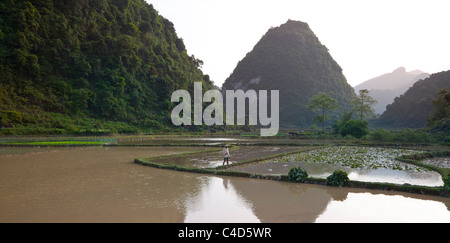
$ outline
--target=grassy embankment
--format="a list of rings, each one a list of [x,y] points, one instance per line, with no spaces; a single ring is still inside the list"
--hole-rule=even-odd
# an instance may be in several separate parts
[[[44,137],[20,137],[18,138],[6,138],[0,139],[0,146],[9,147],[33,147],[44,146],[52,147],[52,146],[56,147],[65,146],[99,146],[116,143],[116,139],[112,138],[94,137]]]

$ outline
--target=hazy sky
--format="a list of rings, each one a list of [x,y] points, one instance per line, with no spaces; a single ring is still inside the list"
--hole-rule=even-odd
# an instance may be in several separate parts
[[[374,77],[390,72],[399,67],[404,67],[409,71],[417,69],[430,73],[450,70],[450,0],[444,0],[293,0],[145,0],[153,5],[160,14],[174,23],[178,36],[184,40],[189,55],[193,54],[204,62],[203,71],[220,87],[225,80],[233,71],[237,64],[251,50],[270,27],[277,27],[291,19],[306,22],[322,43],[329,49],[332,56],[342,68],[349,83],[353,86]]]

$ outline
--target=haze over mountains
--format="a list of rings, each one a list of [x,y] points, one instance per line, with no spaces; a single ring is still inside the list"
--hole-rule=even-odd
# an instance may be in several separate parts
[[[448,90],[450,89],[450,70],[432,74],[427,78],[417,82],[403,94],[395,98],[393,103],[387,106],[386,110],[376,122],[378,125],[388,127],[403,127],[416,128],[425,127],[430,114],[434,108],[431,101],[437,97],[437,93],[444,88]]]
[[[408,73],[404,67],[400,67],[393,71],[394,72],[384,74],[366,81],[354,87],[355,91],[357,92],[362,89],[366,89],[370,91],[371,96],[379,102],[374,106],[375,113],[382,114],[386,110],[386,106],[394,102],[394,99],[404,93],[418,81],[426,78],[431,75],[419,70],[414,70],[409,72]]]

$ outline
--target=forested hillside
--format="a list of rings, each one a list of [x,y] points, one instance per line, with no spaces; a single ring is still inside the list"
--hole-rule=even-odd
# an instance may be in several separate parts
[[[191,89],[194,81],[203,81],[205,89],[212,88],[212,81],[199,69],[202,62],[188,55],[182,39],[177,36],[174,26],[170,21],[159,15],[157,11],[143,0],[35,0],[23,1],[5,0],[0,3],[0,127],[13,129],[26,128],[53,129],[55,133],[67,131],[79,132],[85,129],[158,129],[171,124],[169,113],[174,104],[170,102],[171,93],[177,89]]]
[[[391,127],[401,127],[418,128],[427,126],[427,120],[434,108],[432,102],[433,99],[437,98],[439,90],[446,88],[450,90],[450,71],[446,71],[434,74],[433,74],[428,78],[417,82],[410,88],[409,88],[407,92],[400,96],[395,98],[395,102],[387,106],[387,110],[382,114],[377,123],[382,126]]]

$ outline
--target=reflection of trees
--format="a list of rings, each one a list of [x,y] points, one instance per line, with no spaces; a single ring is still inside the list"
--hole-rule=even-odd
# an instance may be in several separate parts
[[[338,201],[344,201],[346,200],[349,193],[349,189],[345,188],[341,188],[331,187],[327,186],[326,189],[328,193],[332,196],[333,200]]]

